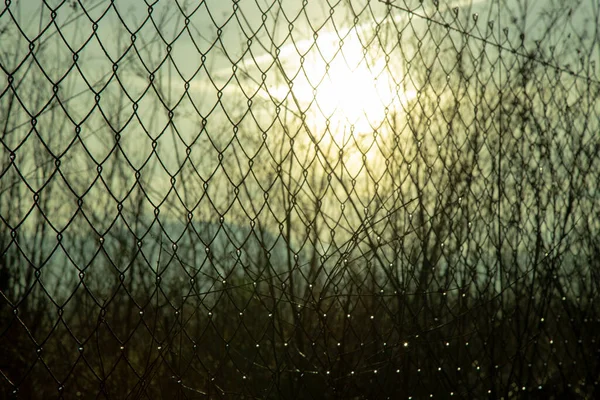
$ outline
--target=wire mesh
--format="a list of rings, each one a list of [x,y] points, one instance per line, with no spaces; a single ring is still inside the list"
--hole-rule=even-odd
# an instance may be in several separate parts
[[[25,2],[6,0],[0,12],[0,251],[0,385],[4,398],[449,398],[599,398],[599,394],[600,166],[598,53],[600,13],[596,2],[345,0],[122,1],[88,0]]]

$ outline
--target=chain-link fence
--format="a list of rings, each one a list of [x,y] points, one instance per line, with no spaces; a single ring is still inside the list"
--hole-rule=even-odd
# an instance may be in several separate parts
[[[600,84],[595,70],[600,48],[600,13],[597,1],[322,0],[32,1],[6,0],[0,11],[0,382],[3,398],[410,398],[598,398],[600,394],[600,308]]]

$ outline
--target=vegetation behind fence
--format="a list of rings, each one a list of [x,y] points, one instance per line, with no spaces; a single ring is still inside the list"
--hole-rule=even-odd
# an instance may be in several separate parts
[[[449,398],[600,398],[600,312],[598,300],[600,276],[600,83],[598,77],[600,11],[595,1],[452,1],[370,0],[314,1],[270,0],[123,2],[100,0],[49,1],[35,2],[6,1],[0,12],[0,384],[3,398]]]

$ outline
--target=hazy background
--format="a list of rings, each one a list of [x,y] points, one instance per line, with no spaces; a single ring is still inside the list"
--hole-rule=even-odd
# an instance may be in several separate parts
[[[0,366],[7,390],[69,384],[72,396],[93,391],[153,397],[178,390],[181,396],[239,394],[262,397],[310,392],[341,396],[399,396],[458,393],[467,396],[516,396],[521,387],[576,390],[592,399],[598,374],[596,321],[600,250],[598,61],[600,14],[596,1],[335,1],[92,1],[14,1],[0,10],[0,248],[1,342],[11,362]],[[301,370],[312,377],[308,384],[296,375]]]

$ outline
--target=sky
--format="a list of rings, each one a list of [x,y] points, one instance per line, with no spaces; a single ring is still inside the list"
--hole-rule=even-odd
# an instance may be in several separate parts
[[[152,19],[148,20],[150,8],[145,0],[121,0],[112,4],[105,0],[79,0],[84,7],[55,0],[40,8],[40,1],[12,1],[9,14],[6,8],[0,17],[0,26],[13,25],[11,14],[17,19],[24,34],[31,40],[42,31],[41,40],[48,43],[59,34],[54,25],[61,27],[60,32],[71,49],[64,45],[56,52],[67,53],[78,51],[80,67],[93,69],[87,74],[99,84],[104,76],[111,75],[113,62],[126,63],[130,61],[119,59],[130,42],[131,32],[136,35],[136,47],[143,51],[151,46],[150,41],[158,42],[153,51],[141,57],[144,65],[139,67],[150,71],[157,68],[165,57],[167,44],[172,43],[171,55],[179,75],[173,84],[181,90],[185,81],[189,79],[192,92],[215,85],[217,90],[209,89],[208,98],[215,97],[217,92],[232,76],[236,66],[241,79],[244,71],[260,82],[262,73],[266,71],[271,96],[282,98],[289,89],[289,82],[276,82],[276,77],[282,78],[281,66],[288,77],[296,81],[295,93],[303,101],[312,98],[313,84],[323,76],[327,61],[335,62],[331,74],[339,75],[342,81],[352,77],[356,81],[366,82],[363,89],[372,92],[373,79],[364,79],[369,74],[374,75],[382,69],[382,54],[370,54],[371,61],[361,53],[365,47],[375,49],[376,43],[365,46],[377,22],[387,24],[407,19],[409,14],[400,9],[392,8],[393,17],[387,16],[387,8],[382,1],[355,0],[336,2],[310,0],[305,8],[299,0],[284,0],[270,6],[267,0],[241,0],[237,2],[217,0],[174,2],[158,1],[152,8]],[[439,8],[459,8],[459,26],[468,27],[474,23],[470,14],[481,14],[480,24],[483,33],[487,19],[496,19],[498,1],[492,0],[441,0]],[[511,13],[519,10],[518,4],[528,4],[527,37],[532,37],[542,11],[553,0],[529,1],[504,1],[500,18],[511,19]],[[395,0],[400,8],[414,9],[416,15],[429,15],[439,20],[433,1]],[[340,87],[344,83],[328,81],[324,86],[344,94],[345,99],[321,98],[328,112],[338,107],[341,99],[352,114],[356,111],[349,103],[347,94]],[[589,7],[581,7],[575,10],[577,22],[589,14]],[[29,52],[27,41],[22,42],[18,59],[22,58]],[[342,53],[349,58],[343,61],[339,56],[340,38],[345,37]],[[50,9],[59,5],[56,18],[53,23]],[[414,16],[412,24],[424,26],[424,20]],[[581,29],[577,25],[561,27],[560,30]],[[567,41],[556,40],[556,46],[568,45]],[[184,14],[191,15],[187,30]],[[245,87],[242,82],[224,88]],[[299,73],[301,60],[306,74]],[[141,89],[149,83],[138,82]],[[99,21],[97,29],[93,27],[94,21]],[[282,65],[273,65],[277,58]],[[374,92],[367,97],[383,94]],[[556,32],[565,35],[569,32]]]
[[[382,1],[351,0],[339,2],[308,0],[306,8],[297,0],[284,0],[270,4],[265,0],[158,1],[151,8],[145,0],[80,0],[76,2],[49,1],[45,2],[18,0],[0,10],[0,27],[19,27],[21,40],[9,48],[4,45],[3,68],[15,71],[16,81],[42,77],[42,71],[30,72],[36,65],[17,67],[25,60],[31,61],[28,39],[36,45],[37,59],[50,80],[35,84],[39,89],[36,98],[21,98],[28,111],[16,114],[22,128],[15,136],[16,143],[28,133],[30,115],[48,109],[44,104],[52,101],[52,82],[60,82],[63,108],[75,122],[82,122],[82,136],[95,159],[100,160],[111,152],[110,138],[97,132],[106,117],[97,111],[94,91],[100,93],[100,105],[108,110],[115,100],[111,93],[126,93],[123,120],[134,117],[141,122],[122,131],[124,145],[129,140],[133,165],[141,165],[151,150],[151,138],[159,137],[159,147],[168,171],[176,171],[181,164],[177,155],[185,152],[184,143],[191,143],[198,137],[203,117],[210,121],[206,129],[217,148],[231,140],[233,126],[248,130],[268,130],[280,105],[297,118],[306,114],[307,131],[319,138],[329,127],[331,139],[339,145],[370,146],[372,139],[360,142],[360,134],[373,132],[391,108],[401,109],[415,97],[418,89],[404,70],[407,59],[419,52],[392,36],[383,44],[375,40],[386,32],[395,35],[399,26],[413,31],[412,35],[419,36],[427,29],[425,16],[441,22],[450,14],[436,11],[457,8],[458,16],[452,26],[480,37],[488,34],[488,21],[499,18],[503,25],[516,24],[512,19],[527,4],[525,25],[526,39],[531,47],[540,28],[544,10],[554,1],[506,0],[499,14],[496,0],[442,1],[436,9],[434,1],[396,0],[389,10]],[[594,17],[594,1],[583,2],[584,6],[573,9],[572,24],[558,23],[549,34],[559,50],[573,45],[566,38],[571,33],[593,32],[594,23],[584,19]],[[180,140],[174,141],[162,134],[171,120],[175,121]],[[497,21],[490,40],[504,40]],[[1,74],[0,91],[8,90],[8,75]],[[79,57],[75,64],[59,62],[60,57],[72,58],[74,53]],[[159,113],[151,107],[158,101],[165,102]],[[513,46],[519,35],[513,30],[509,39]],[[57,143],[54,150],[59,154],[66,144]],[[148,91],[151,77],[156,88]],[[138,103],[138,111],[132,112],[132,103]],[[167,116],[169,107],[175,110],[172,117]]]
[[[97,178],[96,165],[114,155],[115,132],[106,126],[109,118],[121,137],[120,146],[132,167],[122,183],[123,189],[135,184],[134,169],[140,168],[148,157],[160,157],[161,167],[143,175],[152,183],[145,188],[155,204],[161,203],[173,186],[171,179],[182,166],[182,157],[190,144],[198,173],[212,182],[238,182],[250,166],[218,161],[219,151],[234,149],[235,135],[246,136],[241,146],[250,158],[259,151],[268,158],[261,141],[266,136],[276,144],[282,141],[282,130],[297,128],[303,112],[307,126],[295,140],[318,141],[324,147],[351,149],[344,155],[349,174],[360,174],[373,185],[376,180],[362,169],[362,162],[376,164],[385,150],[377,148],[373,134],[389,109],[401,109],[417,95],[418,88],[405,69],[412,56],[431,55],[430,50],[421,52],[395,36],[397,27],[405,27],[412,36],[422,37],[427,27],[427,17],[444,23],[433,1],[410,1],[410,5],[388,10],[381,1],[349,1],[332,7],[333,1],[309,0],[305,9],[298,0],[281,0],[271,10],[265,0],[216,0],[181,3],[161,0],[151,8],[141,0],[80,0],[75,4],[55,0],[47,2],[14,0],[9,8],[0,8],[0,29],[8,28],[22,40],[0,41],[0,52],[5,73],[0,74],[0,109],[5,109],[11,88],[7,72],[33,92],[19,90],[20,110],[10,115],[16,127],[2,137],[6,147],[19,148],[19,155],[32,151],[31,115],[38,115],[38,134],[62,160],[61,173],[69,179],[74,172],[83,188]],[[544,21],[543,9],[554,0],[528,1],[506,0],[499,15],[496,0],[462,1],[442,2],[441,9],[458,9],[455,37],[463,30],[478,38],[491,34],[490,41],[507,40],[502,44],[512,48],[519,38],[516,29],[505,39],[500,27],[514,24],[512,17],[520,14],[517,4],[529,4],[524,24],[526,41],[531,49]],[[583,34],[587,28],[590,42],[595,30],[593,0],[575,11],[570,23],[556,22],[547,34],[559,53],[573,45],[568,35]],[[60,82],[58,95],[69,122],[60,141],[52,141],[50,109],[57,107],[51,82]],[[270,126],[280,106],[293,115],[286,126]],[[273,161],[278,154],[269,154],[270,160],[255,158],[263,170],[275,171]],[[19,162],[26,177],[39,167],[31,156],[29,168],[21,155]],[[87,198],[102,197],[100,183],[92,188]],[[211,187],[214,199],[225,193],[218,184]],[[393,36],[384,43],[373,40],[386,32]],[[109,191],[119,197],[126,191],[112,186]],[[67,219],[75,212],[51,216],[56,220]],[[82,128],[77,138],[86,148],[76,144],[75,124]],[[27,178],[34,189],[46,183]],[[111,113],[116,106],[122,109],[118,117]],[[29,40],[35,45],[32,60]],[[488,28],[491,19],[497,21],[493,29]],[[64,63],[77,54],[77,62]],[[285,132],[288,140],[296,132]],[[154,153],[152,140],[156,140],[157,148]],[[336,213],[343,213],[336,202]]]

